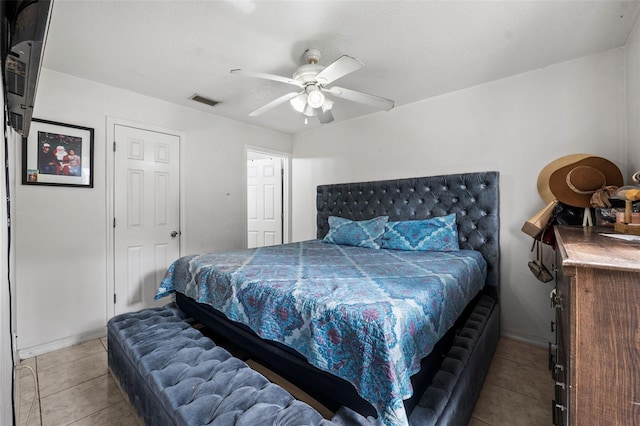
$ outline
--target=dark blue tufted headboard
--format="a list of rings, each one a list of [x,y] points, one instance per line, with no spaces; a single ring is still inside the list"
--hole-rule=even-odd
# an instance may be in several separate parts
[[[482,253],[488,264],[488,273],[485,291],[497,300],[499,296],[500,275],[499,228],[499,172],[478,172],[427,177],[356,183],[322,185],[317,187],[317,236],[322,239],[328,231],[328,216],[337,216],[355,220],[364,220],[379,216],[389,216],[389,221],[408,220],[416,220],[456,213],[461,248],[478,250]]]

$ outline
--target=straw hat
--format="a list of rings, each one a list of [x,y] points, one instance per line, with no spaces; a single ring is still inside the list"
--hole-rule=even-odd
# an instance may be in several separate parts
[[[543,168],[538,177],[537,185],[539,194],[545,202],[549,203],[555,199],[570,206],[581,207],[589,207],[591,198],[594,192],[607,186],[623,186],[623,177],[621,171],[614,163],[604,158],[585,154],[573,154],[556,159]]]

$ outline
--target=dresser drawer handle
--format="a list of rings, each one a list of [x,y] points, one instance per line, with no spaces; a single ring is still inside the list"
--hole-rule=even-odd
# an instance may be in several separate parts
[[[558,411],[562,412],[566,411],[566,407],[564,405],[560,404],[557,403],[556,400],[552,400],[552,424],[555,426],[563,426],[565,423],[564,418],[562,415],[558,415]]]
[[[556,289],[553,289],[550,294],[550,298],[551,306],[552,308],[556,308],[563,309],[563,305],[562,298],[557,293]]]
[[[552,372],[552,379],[556,386],[561,386],[564,391],[565,388],[566,377],[564,371],[564,367],[561,365],[556,364],[553,369]]]

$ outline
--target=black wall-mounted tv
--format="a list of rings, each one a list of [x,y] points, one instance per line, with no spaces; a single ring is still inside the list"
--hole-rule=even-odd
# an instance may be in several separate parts
[[[2,64],[5,93],[5,99],[9,116],[9,123],[18,133],[27,137],[32,116],[44,45],[50,19],[51,5],[51,0],[23,0],[9,1],[1,0],[3,4],[0,10],[2,17]]]

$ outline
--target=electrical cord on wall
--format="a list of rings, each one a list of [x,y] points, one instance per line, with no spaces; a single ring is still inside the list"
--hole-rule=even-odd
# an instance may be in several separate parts
[[[11,261],[10,257],[11,247],[11,206],[9,168],[8,133],[9,125],[8,116],[9,116],[6,102],[3,102],[4,122],[4,156],[5,178],[6,197],[7,231],[7,256],[6,260],[7,272],[7,278],[6,282],[8,287],[9,333],[11,358],[12,366],[16,365],[14,352],[13,321],[13,304],[12,300],[11,271]],[[15,367],[12,371],[12,381],[11,400],[14,411],[14,415],[12,416],[13,426],[16,426],[15,409]],[[4,72],[2,76],[3,100],[7,98],[6,86],[4,83]]]
[[[11,240],[10,193],[9,165],[8,150],[8,138],[7,131],[9,127],[8,120],[8,113],[6,103],[4,103],[4,158],[5,176],[6,194],[7,234],[7,257],[6,261],[7,271],[8,299],[9,315],[9,334],[12,367],[16,365],[14,352],[13,325],[13,311],[12,292],[10,276],[10,260]],[[13,422],[13,426],[16,426],[15,411],[15,369],[12,370],[12,382],[11,398],[12,406],[14,409]],[[5,100],[7,94],[5,90],[3,94]],[[2,87],[6,87],[3,81]],[[3,77],[4,80],[4,72]]]

